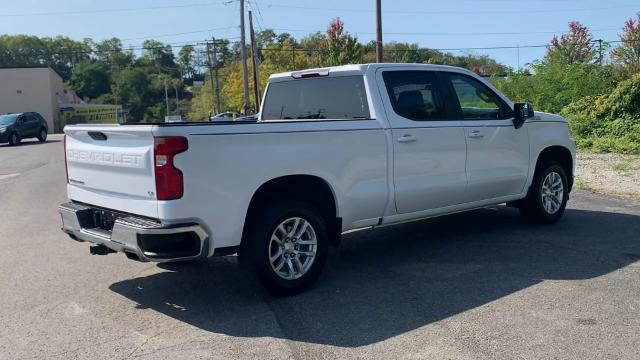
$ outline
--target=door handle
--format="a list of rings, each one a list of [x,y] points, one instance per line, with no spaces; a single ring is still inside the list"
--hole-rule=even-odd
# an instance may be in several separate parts
[[[484,136],[481,132],[477,130],[474,130],[470,132],[468,136],[470,138],[479,139],[484,137]]]
[[[413,135],[407,134],[398,138],[397,141],[400,143],[411,143],[416,141],[417,140]]]

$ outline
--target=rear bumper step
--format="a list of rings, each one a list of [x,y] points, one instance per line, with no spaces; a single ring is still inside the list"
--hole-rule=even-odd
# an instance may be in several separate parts
[[[68,234],[73,240],[89,242],[116,252],[124,252],[130,258],[142,261],[162,262],[194,259],[206,256],[205,246],[207,234],[200,225],[193,223],[167,226],[163,226],[160,222],[72,202],[59,205],[58,209],[62,219],[62,231]],[[101,247],[91,253],[104,254],[110,253]]]

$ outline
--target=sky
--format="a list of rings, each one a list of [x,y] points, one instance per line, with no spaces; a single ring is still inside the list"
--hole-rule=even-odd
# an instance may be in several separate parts
[[[438,1],[382,0],[383,18],[383,40],[416,43],[423,47],[442,49],[466,49],[450,51],[455,54],[486,54],[513,68],[521,67],[544,56],[545,48],[528,47],[548,44],[553,35],[566,31],[568,22],[576,19],[591,28],[595,39],[617,40],[625,21],[640,11],[640,2],[629,0],[458,0]],[[125,45],[138,46],[146,39],[151,38],[176,45],[201,42],[212,37],[239,40],[239,0],[117,0],[103,1],[81,0],[26,0],[14,1],[2,0],[0,10],[0,34],[25,34],[52,37],[62,35],[78,40],[89,37],[96,41],[114,37],[120,37]],[[316,31],[324,32],[332,19],[339,17],[344,21],[346,30],[364,43],[375,39],[375,0],[247,0],[246,10],[253,9],[256,30],[271,28],[278,32],[288,32],[299,38]],[[471,49],[477,48],[514,46],[521,49]]]

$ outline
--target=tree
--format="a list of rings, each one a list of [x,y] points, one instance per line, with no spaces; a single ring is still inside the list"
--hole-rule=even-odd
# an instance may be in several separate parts
[[[593,37],[587,27],[576,21],[569,22],[569,33],[564,34],[559,38],[555,35],[551,41],[551,45],[547,51],[546,60],[549,61],[557,60],[569,64],[589,63],[593,61],[596,55],[596,51],[594,45]]]
[[[94,99],[110,91],[110,76],[107,67],[104,63],[96,62],[85,62],[75,67],[72,73],[69,83],[70,87],[78,93],[82,97],[86,99]]]
[[[362,45],[358,42],[357,38],[352,36],[344,31],[344,22],[338,17],[329,24],[326,33],[326,38],[319,45],[320,61],[323,66],[334,66],[362,62],[364,53]]]
[[[141,66],[154,66],[161,72],[168,73],[179,74],[175,61],[175,56],[170,45],[154,40],[145,40],[142,45],[144,50],[141,62]]]
[[[150,87],[150,80],[145,71],[139,68],[129,67],[120,72],[112,88],[115,101],[123,106],[123,108],[129,110],[130,116],[133,120],[147,120],[151,117],[151,113],[149,107],[151,103],[152,91]]]
[[[134,55],[132,51],[124,52],[121,40],[117,38],[111,38],[95,44],[95,49],[97,60],[106,64],[111,68],[111,72],[117,72],[133,63]]]
[[[385,57],[385,61],[400,63],[419,63],[423,60],[419,51],[419,48],[417,44],[400,43],[396,42],[391,42],[383,45],[383,50]],[[369,45],[372,51],[368,51],[372,56],[375,55],[375,43],[373,40]],[[373,58],[369,61],[375,62]]]
[[[640,72],[640,12],[638,12],[636,21],[632,18],[628,19],[623,29],[624,33],[620,35],[621,45],[612,50],[612,58],[615,63],[625,68],[629,74]]]
[[[90,40],[76,41],[66,37],[47,38],[39,38],[35,36],[21,35],[0,35],[0,66],[6,67],[27,66],[51,66],[65,81],[70,78],[73,67],[85,61],[89,60],[92,50]]]
[[[178,63],[184,78],[193,79],[196,71],[195,66],[196,58],[195,60],[196,53],[193,45],[184,45],[180,50],[178,54]]]

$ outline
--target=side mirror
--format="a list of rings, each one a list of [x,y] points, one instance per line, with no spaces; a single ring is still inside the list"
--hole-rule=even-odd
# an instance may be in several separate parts
[[[514,118],[513,123],[515,128],[518,129],[523,126],[526,120],[534,117],[534,110],[532,104],[528,103],[515,103],[514,106]]]

